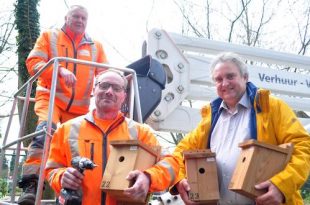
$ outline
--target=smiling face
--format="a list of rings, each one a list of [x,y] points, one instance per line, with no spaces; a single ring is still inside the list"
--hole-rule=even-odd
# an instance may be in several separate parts
[[[126,97],[126,87],[124,79],[117,73],[108,71],[103,73],[98,77],[94,92],[96,108],[97,108],[97,112],[102,113],[108,113],[117,114],[121,107]]]
[[[232,62],[228,61],[226,62],[220,62],[216,64],[212,73],[213,78],[215,82],[217,93],[220,98],[222,98],[229,108],[234,108],[238,102],[239,102],[246,90],[246,84],[248,80],[248,76],[249,75],[245,74],[242,75],[240,70],[236,64]]]
[[[82,7],[78,6],[73,6],[69,11],[65,17],[65,22],[68,27],[75,33],[77,34],[81,34],[85,32],[86,27],[88,18],[88,14],[86,9]]]

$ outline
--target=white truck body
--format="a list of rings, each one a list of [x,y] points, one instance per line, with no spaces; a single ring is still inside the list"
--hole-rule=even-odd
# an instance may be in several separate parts
[[[287,102],[294,110],[301,111],[310,112],[310,57],[302,56],[246,46],[209,40],[200,38],[188,37],[158,29],[152,29],[148,35],[146,54],[150,55],[162,63],[168,76],[166,87],[162,94],[162,99],[160,103],[147,121],[154,129],[158,131],[179,132],[186,133],[195,128],[200,120],[200,106],[208,101],[214,100],[217,96],[210,74],[209,66],[213,56],[221,52],[228,51],[235,52],[243,56],[247,62],[258,62],[255,66],[248,64],[248,67],[250,76],[249,80],[259,87],[271,90],[272,94],[277,96]],[[168,192],[163,194],[158,195],[156,199],[151,200],[149,204],[160,205],[172,204],[176,205],[180,204],[184,204],[179,196],[171,196]],[[289,67],[302,69],[305,71],[297,73],[278,69],[273,69],[277,66],[282,68]],[[299,118],[306,128],[310,133],[310,118]],[[189,106],[188,100],[194,101],[194,107]]]
[[[154,29],[148,33],[147,50],[147,54],[158,60],[163,64],[168,76],[166,88],[163,92],[161,101],[147,122],[157,131],[181,132],[186,133],[193,129],[198,123],[200,119],[200,114],[199,107],[193,108],[188,106],[185,100],[204,101],[210,101],[217,97],[215,90],[210,74],[209,65],[213,56],[221,52],[228,51],[239,53],[248,62],[256,62],[252,65],[248,64],[249,73],[250,75],[249,80],[259,87],[271,90],[272,94],[281,98],[289,104],[294,110],[301,111],[310,112],[310,57],[278,52],[270,50],[235,44],[216,41],[200,38],[188,37],[173,33],[168,33],[164,30]],[[288,67],[302,69],[304,72],[293,72],[282,69],[275,69],[276,66],[283,68]],[[306,126],[310,125],[310,118],[302,118],[301,121]]]

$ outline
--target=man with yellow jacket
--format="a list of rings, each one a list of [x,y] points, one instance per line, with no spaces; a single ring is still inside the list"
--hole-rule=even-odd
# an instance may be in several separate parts
[[[30,75],[34,75],[51,59],[55,57],[67,57],[101,63],[108,62],[101,43],[93,40],[85,33],[88,17],[88,12],[84,7],[77,5],[73,5],[69,10],[65,17],[65,25],[60,29],[52,29],[44,32],[39,36],[33,49],[30,53],[26,61],[27,68]],[[86,65],[61,62],[59,66],[53,117],[52,123],[55,129],[57,124],[87,113],[90,101],[90,97],[93,87],[93,82],[94,78],[102,69]],[[18,199],[18,204],[34,204],[39,171],[42,156],[44,140],[44,135],[34,138],[29,146],[27,159],[23,167],[23,175],[19,185],[24,191],[23,195]],[[53,66],[50,66],[39,76],[37,86],[35,101],[35,111],[38,117],[38,123],[36,131],[42,130],[47,124],[49,100],[51,85]]]
[[[55,132],[52,139],[50,147],[50,151],[46,166],[46,178],[49,182],[52,188],[59,194],[61,188],[79,189],[81,186],[83,194],[82,205],[89,205],[100,204],[111,205],[116,205],[117,199],[110,196],[101,191],[100,186],[105,167],[110,153],[110,142],[114,140],[138,140],[150,146],[159,146],[158,142],[149,129],[144,125],[127,118],[120,112],[121,106],[126,97],[127,80],[123,75],[114,70],[107,70],[98,76],[96,80],[94,92],[96,108],[87,114],[63,123]],[[165,190],[174,184],[178,173],[178,165],[176,160],[171,156],[167,156],[152,167],[146,170],[137,170],[130,172],[127,178],[130,180],[135,179],[135,183],[132,187],[125,190],[125,194],[133,198],[144,198],[148,192],[159,191]],[[87,170],[82,174],[71,166],[71,159],[76,156],[85,157],[91,159],[98,167],[92,170]]]
[[[186,150],[203,149],[207,148],[216,153],[216,158],[219,176],[220,198],[219,204],[223,205],[230,204],[234,204],[243,205],[247,204],[268,205],[276,205],[280,204],[295,205],[303,204],[299,190],[307,179],[310,169],[310,140],[309,135],[296,117],[293,111],[285,102],[271,95],[269,91],[255,87],[251,82],[248,82],[248,71],[246,66],[237,54],[231,53],[223,53],[216,57],[210,67],[212,77],[219,97],[207,105],[203,107],[201,111],[202,119],[196,128],[191,132],[185,136],[177,146],[173,154],[179,161],[180,169],[178,182],[171,191],[178,191],[186,205],[196,204],[189,200],[187,193],[190,189],[186,176],[182,154]],[[238,158],[240,153],[240,149],[237,145],[247,139],[255,139],[259,141],[275,145],[286,143],[293,143],[294,149],[291,160],[287,165],[285,169],[268,180],[254,186],[257,189],[267,189],[266,193],[258,197],[254,201],[227,189]]]

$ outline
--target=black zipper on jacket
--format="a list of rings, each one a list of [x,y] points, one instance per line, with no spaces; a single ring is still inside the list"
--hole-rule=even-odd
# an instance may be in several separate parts
[[[90,160],[93,161],[94,161],[94,143],[91,143],[90,152]]]
[[[102,130],[103,138],[103,146],[102,144],[103,150],[103,173],[106,167],[106,164],[108,159],[107,158],[107,138],[109,134],[110,133],[117,127],[125,120],[125,118],[123,115],[122,117],[118,119],[114,122],[113,123],[107,130],[108,131],[104,132]]]
[[[103,160],[102,167],[102,177],[103,175],[106,167],[107,161],[107,146],[108,148],[107,139],[109,133],[110,133],[117,127],[125,120],[125,117],[123,115],[122,117],[118,119],[114,122],[113,123],[110,127],[109,126],[106,132],[105,132],[100,129],[102,133],[103,138],[102,151],[103,157],[102,155]],[[101,205],[105,205],[106,198],[106,194],[105,192],[101,192]]]
[[[70,98],[69,102],[67,106],[66,111],[69,112],[69,108],[70,109],[74,99],[75,95],[75,87],[70,88],[72,89],[72,94]],[[72,44],[74,54],[73,58],[76,59],[77,59],[77,50],[75,46],[74,42],[66,32],[62,29],[62,30],[67,37],[68,37]],[[75,63],[73,69],[73,73],[76,77],[76,71],[77,73],[76,69],[77,65]],[[66,50],[66,56],[64,57],[69,57],[68,54],[68,47]],[[68,64],[66,61],[66,69],[68,69]]]
[[[103,161],[102,166],[102,173],[101,175],[103,176],[106,166],[107,160],[107,138],[109,133],[110,133],[117,127],[124,122],[125,118],[126,117],[122,116],[115,121],[109,126],[106,132],[103,131],[99,126],[95,124],[94,120],[90,119],[92,120],[86,118],[87,123],[88,122],[100,130],[103,138],[102,149],[102,157]],[[101,192],[101,205],[105,205],[106,198],[106,194],[105,192]],[[93,150],[91,150],[91,152],[96,152]]]
[[[71,107],[72,104],[75,96],[75,86],[77,85],[74,86],[70,89],[72,89],[72,94],[70,100],[66,109],[67,113]],[[74,63],[73,73],[76,77],[76,71],[77,73],[76,69],[77,65],[75,64]],[[74,59],[77,59],[77,52],[74,46]]]

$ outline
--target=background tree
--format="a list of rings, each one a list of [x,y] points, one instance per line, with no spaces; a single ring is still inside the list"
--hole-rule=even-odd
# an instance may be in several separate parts
[[[29,53],[32,49],[40,33],[39,20],[39,14],[37,8],[39,0],[17,0],[17,4],[15,6],[15,20],[16,26],[18,33],[16,39],[17,44],[18,48],[17,47],[18,59],[18,87],[20,87],[29,79],[29,75],[25,63],[25,61]],[[29,106],[25,129],[25,134],[31,133],[35,130],[37,119],[37,117],[33,110],[34,104],[30,102]],[[32,90],[31,97],[34,97],[36,85],[33,85]],[[19,114],[22,110],[22,102],[20,102],[18,108],[19,106]]]
[[[9,9],[1,7],[3,8],[0,14],[0,23],[1,21],[0,30],[0,84],[4,84],[6,81],[11,79],[17,75],[15,71],[15,63],[8,63],[13,62],[14,56],[14,40],[13,36],[14,26],[14,19],[12,14],[13,12]],[[1,163],[2,163],[2,170],[0,178],[0,198],[5,196],[8,191],[7,181],[8,171],[8,161],[5,156],[4,159]],[[4,106],[5,105],[12,100],[11,92],[7,90],[5,86],[1,86],[0,91],[0,95],[2,100],[0,102],[0,108],[5,111]],[[8,116],[8,114],[3,112],[0,115],[0,123],[3,118]],[[0,139],[2,136],[0,133]]]
[[[189,36],[201,37],[213,40],[223,41],[257,47],[271,49],[303,55],[307,54],[310,43],[310,34],[309,30],[310,22],[310,2],[305,0],[239,0],[235,1],[223,0],[199,0],[195,1],[189,0],[173,0],[183,16],[182,34]],[[271,65],[262,65],[260,66],[271,67],[277,69],[284,69],[296,72],[310,72],[295,68]],[[172,142],[179,142],[183,135],[179,133],[171,133]],[[306,113],[302,111],[295,111],[298,117],[309,117]],[[252,64],[259,64],[256,62],[248,62]]]
[[[2,163],[2,170],[3,168],[0,178],[7,178],[8,174],[8,161],[6,157],[4,157],[4,159]]]
[[[11,156],[10,165],[9,169],[10,173],[9,171],[11,177],[13,174],[14,166],[16,155],[16,151],[14,150]]]
[[[11,81],[17,77],[16,63],[15,56],[15,37],[14,28],[15,28],[13,11],[11,6],[1,5],[0,12],[0,85],[1,83],[0,90],[0,124],[3,118],[8,117],[8,107],[7,105],[11,103],[12,99],[12,91],[6,88],[8,86],[3,86],[5,83]]]

